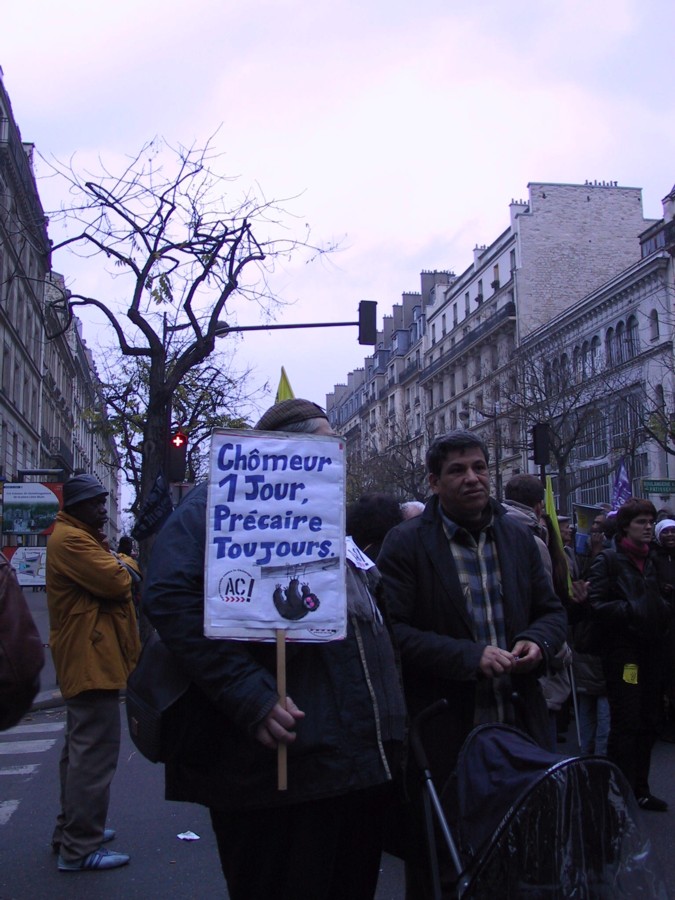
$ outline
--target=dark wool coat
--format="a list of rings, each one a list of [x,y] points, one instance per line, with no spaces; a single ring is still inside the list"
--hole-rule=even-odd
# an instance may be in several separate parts
[[[614,547],[601,552],[594,558],[589,574],[589,600],[591,604],[593,621],[597,624],[603,651],[618,646],[632,646],[642,644],[663,643],[672,615],[672,608],[661,592],[652,554],[647,558],[642,573],[619,546]]]
[[[477,642],[448,541],[443,529],[437,496],[432,498],[420,517],[406,521],[388,533],[378,559],[393,630],[401,656],[404,685],[409,712],[413,716],[440,698],[449,700],[449,714],[438,717],[429,728],[427,747],[432,765],[448,772],[464,739],[473,727],[475,685],[479,676],[479,662],[485,645]],[[507,648],[511,649],[519,638],[537,642],[548,665],[566,639],[567,616],[547,577],[531,532],[494,503],[494,532],[501,574]],[[545,666],[539,671],[512,678],[512,688],[519,697],[520,724],[543,746],[550,746],[551,740],[547,709],[537,678],[545,672]]]
[[[204,568],[207,488],[201,484],[186,497],[164,526],[157,539],[145,582],[143,609],[169,649],[193,681],[189,707],[191,716],[180,754],[166,765],[166,799],[192,801],[219,809],[258,808],[334,796],[387,783],[392,779],[392,761],[403,740],[405,716],[403,699],[390,636],[383,624],[373,620],[369,598],[360,604],[372,617],[350,614],[347,639],[319,644],[289,644],[287,648],[287,693],[306,715],[296,726],[297,739],[288,747],[288,791],[277,791],[277,755],[254,739],[254,729],[277,702],[274,644],[208,639],[203,634],[204,596]],[[365,590],[361,575],[347,568],[347,599]]]

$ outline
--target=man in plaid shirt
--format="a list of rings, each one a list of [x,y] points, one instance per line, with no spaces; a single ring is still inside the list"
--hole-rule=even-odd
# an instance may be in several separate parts
[[[402,523],[387,534],[378,559],[394,634],[399,646],[409,713],[412,717],[442,697],[448,700],[448,712],[435,719],[425,744],[432,771],[442,782],[452,773],[462,741],[474,726],[485,722],[504,722],[519,725],[544,747],[552,748],[547,709],[538,681],[566,638],[566,614],[545,571],[531,531],[504,513],[502,506],[489,497],[488,448],[475,434],[457,430],[435,440],[427,453],[428,480],[433,494],[421,516]],[[427,896],[419,882],[409,888],[409,896]]]

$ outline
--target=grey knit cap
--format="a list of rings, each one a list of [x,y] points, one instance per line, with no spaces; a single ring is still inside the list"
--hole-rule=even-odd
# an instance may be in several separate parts
[[[255,426],[256,430],[271,431],[283,431],[287,426],[315,418],[328,418],[325,411],[319,405],[304,399],[294,398],[282,401],[274,405],[267,410]]]
[[[82,501],[101,496],[106,496],[110,493],[102,484],[97,477],[91,474],[79,474],[63,484],[63,505],[65,509]]]

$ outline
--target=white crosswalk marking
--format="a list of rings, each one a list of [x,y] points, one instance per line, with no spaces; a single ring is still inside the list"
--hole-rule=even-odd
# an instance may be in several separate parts
[[[6,743],[0,743],[0,755],[6,755],[22,753],[33,753],[44,752],[52,747],[56,743],[56,739],[47,739],[43,740],[17,741]]]
[[[39,765],[36,764],[32,765],[24,765],[8,766],[0,769],[0,776],[12,776],[31,775],[36,773],[39,769]]]
[[[0,756],[17,756],[47,752],[55,745],[60,736],[58,733],[64,731],[64,722],[33,722],[27,721],[20,724],[0,734]],[[20,790],[21,779],[31,778],[38,772],[39,764],[20,763],[0,767],[0,775],[3,781],[3,794]],[[2,799],[0,803],[0,826],[7,824],[20,804],[21,799]],[[15,784],[10,780],[13,776],[16,780]]]
[[[4,735],[21,734],[30,734],[56,732],[64,730],[64,723],[49,723],[35,724],[31,723],[18,725],[10,729],[3,733]]]
[[[4,801],[0,801],[0,825],[6,824],[19,805],[20,800],[8,800]]]

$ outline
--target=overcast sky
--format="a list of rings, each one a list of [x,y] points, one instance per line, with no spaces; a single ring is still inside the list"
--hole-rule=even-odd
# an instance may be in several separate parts
[[[528,181],[581,182],[597,179],[642,188],[645,216],[661,217],[661,199],[675,183],[675,123],[672,70],[675,5],[671,0],[419,0],[238,0],[160,0],[118,0],[114,3],[24,0],[4,7],[0,28],[0,63],[23,139],[35,143],[44,157],[116,160],[157,135],[185,144],[203,142],[216,131],[223,174],[239,176],[241,187],[257,183],[268,198],[297,198],[286,204],[299,223],[310,223],[314,240],[341,240],[343,251],[313,265],[290,265],[275,283],[287,304],[277,321],[292,322],[353,320],[360,299],[378,301],[378,323],[405,291],[418,290],[421,269],[467,269],[474,245],[491,243],[508,225],[508,203],[527,196]],[[252,333],[237,342],[239,363],[255,365],[258,380],[276,388],[282,363],[296,393],[324,403],[326,393],[364,360],[353,329]],[[62,251],[53,261],[76,291],[85,277]],[[238,324],[256,324],[255,307],[237,309]],[[85,338],[95,350],[101,338],[85,321]],[[56,200],[41,182],[46,208]]]

